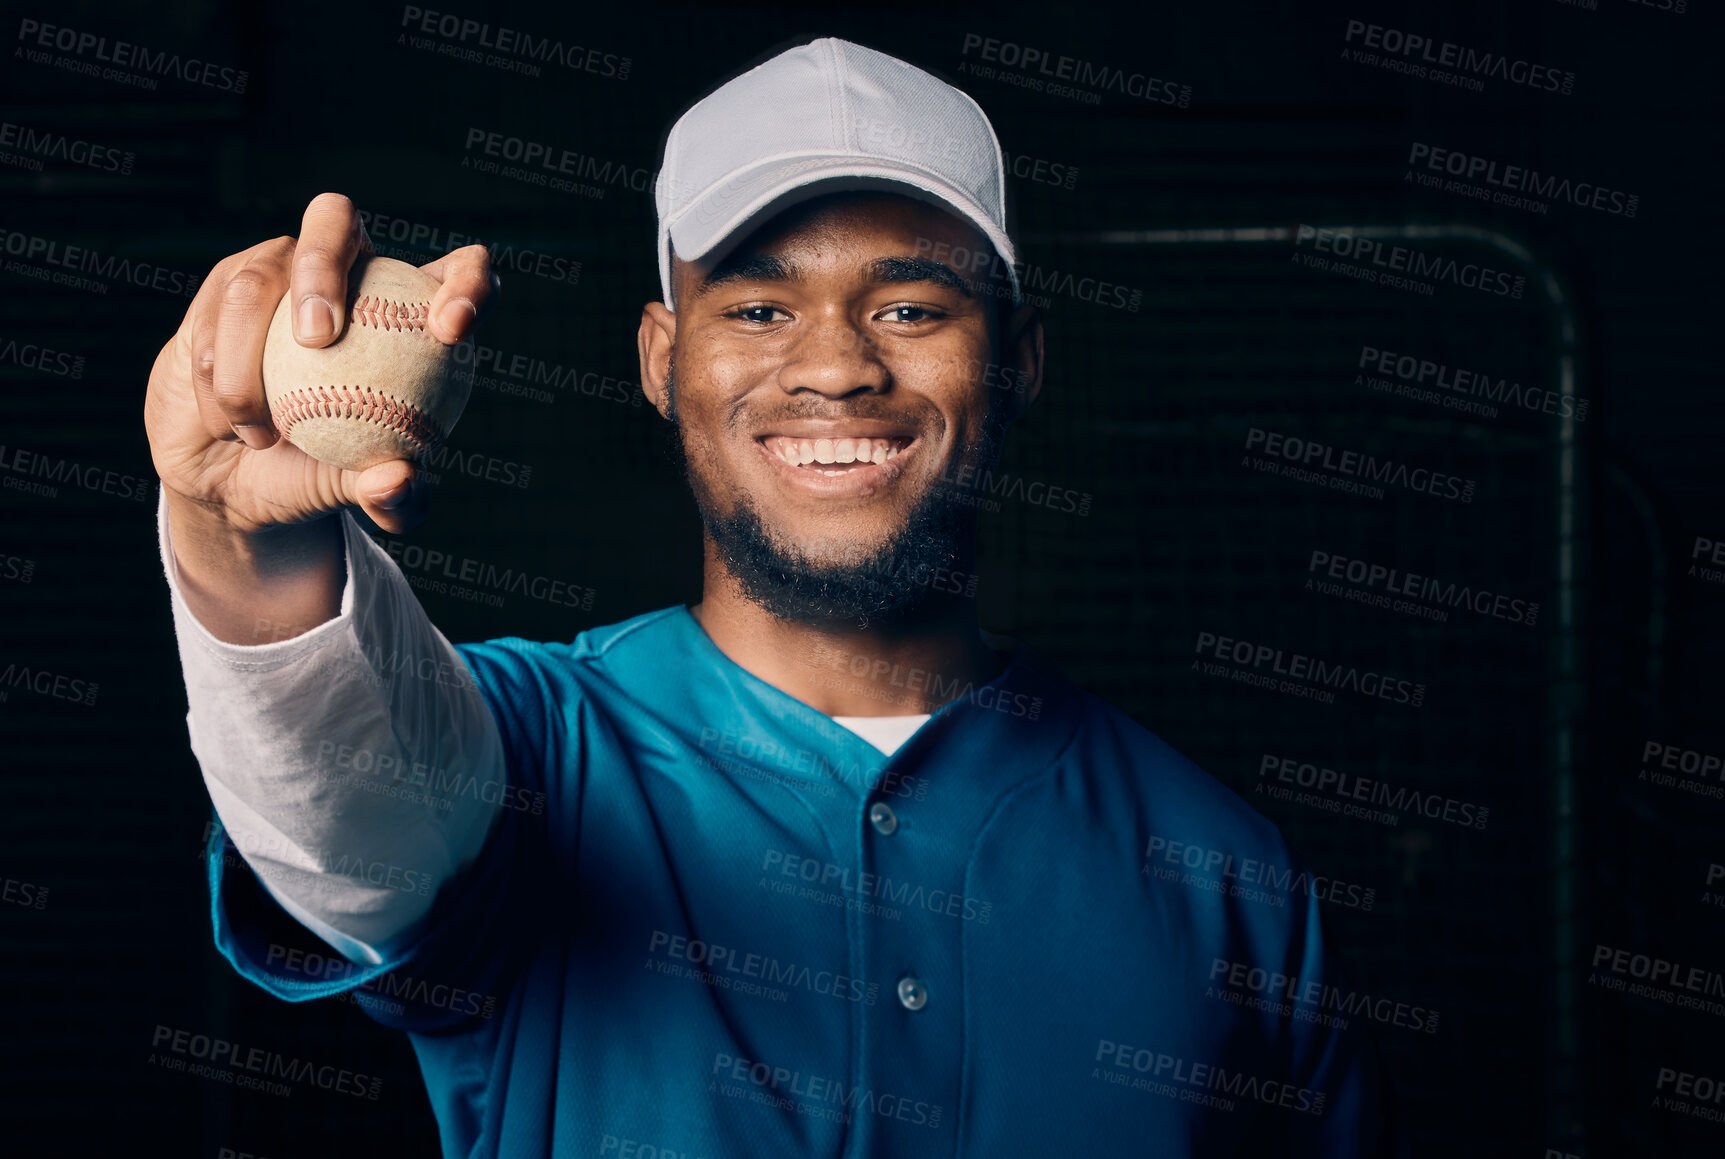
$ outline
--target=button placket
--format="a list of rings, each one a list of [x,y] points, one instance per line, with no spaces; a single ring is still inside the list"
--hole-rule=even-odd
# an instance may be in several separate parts
[[[921,1125],[943,1133],[954,1131],[963,1070],[962,991],[958,970],[963,932],[938,896],[931,904],[931,891],[957,892],[963,871],[954,858],[968,848],[967,838],[950,833],[943,800],[923,801],[921,764],[901,759],[883,779],[899,790],[890,804],[880,786],[853,818],[864,870],[872,875],[871,900],[877,903],[863,926],[865,967],[892,997],[866,1017],[860,1082],[870,1090],[889,1091],[928,1116]],[[874,1115],[858,1117],[857,1148],[859,1159],[890,1159],[922,1151],[923,1134],[892,1118]],[[898,810],[914,808],[914,823],[908,824]],[[934,990],[940,990],[941,1002],[933,1005]]]
[[[920,1010],[927,1004],[928,996],[927,988],[919,978],[913,975],[906,975],[899,980],[896,987],[897,997],[904,1008],[913,1012]],[[881,836],[890,836],[898,830],[898,820],[892,808],[882,800],[871,805],[867,815],[871,825]]]

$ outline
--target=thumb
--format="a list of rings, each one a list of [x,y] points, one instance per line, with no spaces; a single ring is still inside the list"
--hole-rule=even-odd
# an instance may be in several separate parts
[[[430,488],[423,476],[409,460],[395,459],[376,464],[362,471],[342,470],[342,483],[347,493],[344,500],[358,505],[383,530],[393,533],[403,532],[420,523],[429,512]]]

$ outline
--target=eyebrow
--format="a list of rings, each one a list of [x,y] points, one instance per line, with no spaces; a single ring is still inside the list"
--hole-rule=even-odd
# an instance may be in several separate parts
[[[795,265],[777,257],[766,255],[753,255],[734,261],[725,261],[711,271],[696,287],[692,297],[698,298],[727,284],[744,281],[783,282],[794,280],[798,275]]]
[[[866,270],[869,281],[880,284],[904,284],[929,282],[957,292],[967,298],[974,297],[968,284],[954,271],[946,265],[922,257],[887,257],[870,262]],[[735,261],[723,262],[706,276],[695,289],[692,298],[699,298],[725,285],[740,282],[789,282],[801,277],[795,263],[770,255],[752,255]]]
[[[872,263],[869,270],[872,280],[880,283],[895,284],[922,282],[930,282],[952,290],[968,298],[973,297],[969,286],[958,274],[946,265],[922,257],[891,257],[879,259]]]

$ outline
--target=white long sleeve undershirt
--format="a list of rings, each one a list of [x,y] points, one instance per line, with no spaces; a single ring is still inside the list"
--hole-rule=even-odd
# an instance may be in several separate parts
[[[216,812],[233,843],[283,909],[351,961],[373,964],[417,936],[441,885],[473,862],[498,818],[502,792],[440,794],[427,786],[434,774],[503,787],[504,753],[495,722],[458,653],[429,620],[397,566],[343,511],[346,578],[338,617],[286,640],[263,609],[258,619],[259,644],[239,645],[219,641],[192,616],[180,589],[164,497],[158,507],[158,532],[187,694],[189,736]]]

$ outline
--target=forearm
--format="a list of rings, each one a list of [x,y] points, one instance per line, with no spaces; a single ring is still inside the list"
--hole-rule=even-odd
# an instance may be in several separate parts
[[[486,786],[505,777],[497,727],[458,654],[429,621],[393,561],[340,516],[330,520],[341,546],[336,565],[345,576],[330,616],[308,628],[258,642],[223,640],[192,614],[177,541],[163,524],[163,548],[189,705],[188,731],[213,803],[233,843],[288,911],[350,959],[369,961],[417,930],[441,887],[474,860],[497,817],[498,791],[463,793],[443,786]],[[274,618],[253,612],[246,629]]]
[[[344,534],[340,515],[247,532],[231,527],[223,516],[164,487],[162,492],[177,569],[177,591],[196,620],[217,639],[228,644],[256,644],[291,638],[338,616],[346,577]]]

